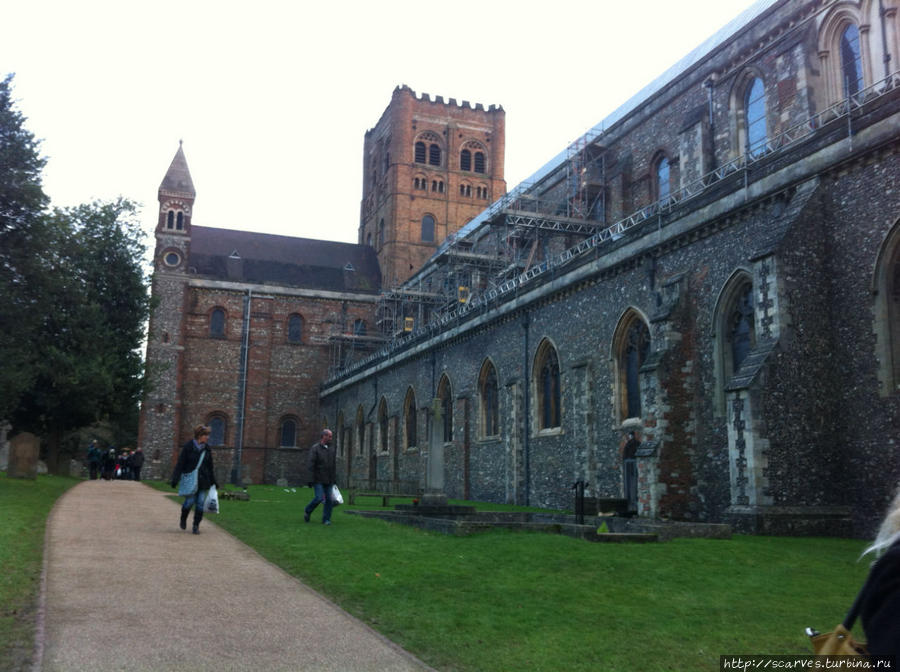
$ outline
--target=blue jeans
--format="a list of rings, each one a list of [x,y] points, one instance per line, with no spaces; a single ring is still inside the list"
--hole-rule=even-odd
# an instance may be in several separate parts
[[[314,483],[314,497],[305,508],[305,513],[310,514],[314,511],[318,504],[324,501],[324,507],[322,521],[324,523],[330,521],[333,505],[333,501],[331,498],[333,484]]]
[[[196,503],[196,511],[202,511],[205,500],[208,493],[208,489],[203,491],[199,491],[191,495],[186,496],[182,508],[189,511]]]

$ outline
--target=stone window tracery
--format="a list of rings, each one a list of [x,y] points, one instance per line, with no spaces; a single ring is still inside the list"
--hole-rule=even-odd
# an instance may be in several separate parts
[[[630,309],[621,320],[615,340],[615,357],[617,373],[617,402],[619,406],[619,420],[642,417],[642,408],[640,378],[640,370],[650,352],[650,334],[646,323],[636,311]]]
[[[754,77],[749,83],[745,90],[744,97],[744,111],[747,152],[752,156],[758,156],[766,151],[767,133],[765,88],[762,78]]]
[[[444,374],[439,382],[437,396],[441,403],[442,423],[442,439],[445,443],[453,441],[453,415],[452,390],[448,376]]]
[[[533,368],[536,381],[536,390],[538,421],[537,425],[539,430],[561,427],[561,408],[560,369],[556,350],[549,339],[544,339],[538,347]]]
[[[481,438],[491,438],[499,435],[499,390],[496,369],[490,361],[486,360],[482,367],[479,379],[480,413]]]
[[[408,390],[404,403],[404,449],[411,450],[415,448],[417,444],[417,409],[414,391],[411,386]]]
[[[389,451],[388,435],[388,428],[389,424],[388,420],[387,405],[386,399],[383,396],[379,404],[378,414],[379,442],[379,452],[386,453]]]

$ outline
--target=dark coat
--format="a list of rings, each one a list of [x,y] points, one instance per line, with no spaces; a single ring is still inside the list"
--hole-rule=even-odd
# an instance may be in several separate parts
[[[860,615],[870,654],[874,656],[895,656],[895,661],[900,662],[900,541],[892,545],[883,556],[876,561],[871,570],[864,589],[864,594]]]
[[[134,468],[138,469],[142,468],[144,461],[144,454],[142,450],[137,450],[131,457],[131,463]]]
[[[190,440],[183,445],[170,481],[171,487],[177,487],[182,473],[188,473],[196,469],[201,454],[205,454],[198,473],[198,491],[208,490],[213,484],[218,488],[213,465],[212,451],[204,444],[202,451],[198,450],[193,440]]]
[[[310,449],[307,462],[308,468],[308,472],[313,483],[332,484],[336,483],[336,456],[333,446],[326,446],[320,443],[316,443]]]

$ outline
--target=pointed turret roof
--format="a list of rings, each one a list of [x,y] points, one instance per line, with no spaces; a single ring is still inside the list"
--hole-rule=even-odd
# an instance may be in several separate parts
[[[159,188],[160,193],[184,195],[194,198],[196,195],[191,177],[182,148],[182,142],[179,140],[179,147]]]

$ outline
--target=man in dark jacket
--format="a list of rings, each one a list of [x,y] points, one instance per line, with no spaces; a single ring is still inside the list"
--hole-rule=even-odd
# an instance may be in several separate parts
[[[141,448],[139,446],[131,456],[132,478],[136,481],[140,481],[140,475],[144,460],[144,454]]]
[[[331,445],[332,439],[332,432],[328,429],[323,429],[321,434],[320,441],[312,446],[308,455],[308,470],[313,483],[309,484],[314,488],[315,496],[305,508],[304,521],[309,522],[311,514],[319,504],[324,501],[324,505],[322,521],[324,525],[331,525],[330,519],[333,507],[332,488],[336,481],[336,471],[335,452]]]

